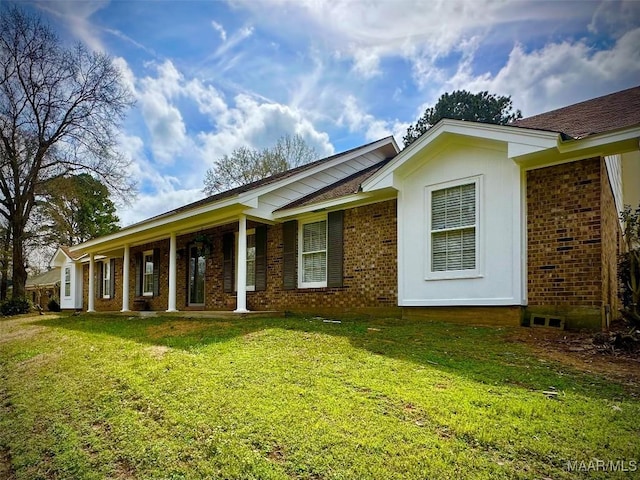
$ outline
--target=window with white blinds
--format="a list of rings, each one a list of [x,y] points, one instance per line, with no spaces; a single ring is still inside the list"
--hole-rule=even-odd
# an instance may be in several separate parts
[[[326,286],[327,276],[327,222],[325,218],[324,220],[301,224],[301,269],[300,278],[302,287],[322,287]]]
[[[477,269],[476,260],[476,230],[477,215],[476,194],[477,184],[477,182],[431,191],[431,272],[441,272],[467,270],[473,270]]]

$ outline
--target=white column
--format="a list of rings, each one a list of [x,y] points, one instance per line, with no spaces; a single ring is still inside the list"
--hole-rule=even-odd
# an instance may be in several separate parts
[[[237,263],[237,308],[233,311],[236,313],[244,313],[248,312],[246,304],[246,280],[247,276],[246,267],[246,215],[240,215],[239,220],[238,246]]]
[[[130,247],[127,243],[124,247],[123,265],[122,286],[122,312],[129,312],[129,292],[130,270]],[[115,274],[113,271],[111,274]]]
[[[89,268],[88,291],[88,307],[87,312],[95,312],[95,296],[94,273],[94,254],[90,252],[89,257]]]
[[[172,231],[170,238],[169,267],[169,280],[168,303],[167,312],[176,312],[176,297],[177,281],[176,252],[177,244],[176,233]]]

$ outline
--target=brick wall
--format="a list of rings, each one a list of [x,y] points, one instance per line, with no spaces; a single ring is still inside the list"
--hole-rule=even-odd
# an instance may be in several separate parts
[[[602,284],[603,300],[604,306],[609,308],[608,316],[610,320],[614,320],[618,318],[620,305],[618,295],[619,288],[617,275],[618,255],[620,251],[622,230],[619,221],[619,217],[608,175],[605,161],[601,161],[601,200],[602,236]]]
[[[115,292],[112,292],[109,299],[95,296],[94,306],[96,311],[119,311],[122,307],[122,276],[123,258],[115,258]],[[83,265],[83,306],[88,307],[88,290],[89,268],[88,264]],[[94,288],[97,296],[99,288],[99,284],[102,280],[99,276],[98,260],[94,266]]]
[[[397,235],[396,222],[397,218],[396,201],[392,200],[346,210],[344,214],[344,255],[343,286],[338,288],[282,290],[282,254],[283,250],[282,225],[269,226],[267,233],[267,289],[263,292],[248,292],[248,309],[260,310],[324,311],[335,309],[339,311],[365,310],[370,308],[385,309],[390,312],[397,308]]]
[[[387,313],[400,313],[397,306],[396,215],[396,201],[392,200],[346,210],[344,216],[344,287],[286,290],[282,289],[282,265],[283,249],[282,224],[267,225],[267,285],[265,291],[247,292],[247,305],[250,310],[307,311],[321,312],[331,310],[342,312],[375,310]],[[187,235],[177,236],[177,308],[184,311],[195,310],[233,310],[236,306],[236,295],[223,292],[223,235],[228,232],[238,232],[237,222]],[[142,302],[147,302],[148,309],[161,311],[167,308],[168,286],[169,239],[130,248],[130,309],[142,309]],[[188,284],[189,244],[200,234],[206,234],[211,241],[211,253],[206,260],[205,287],[205,306],[188,306]],[[159,249],[161,260],[159,274],[159,295],[154,297],[135,297],[135,255],[155,248]],[[122,258],[116,261],[116,286],[117,294],[114,300],[96,300],[96,310],[120,310],[122,306]],[[84,288],[86,302],[88,285],[88,266],[85,266]],[[255,227],[255,223],[249,222],[248,229]]]
[[[528,260],[528,311],[556,313],[566,316],[568,326],[572,328],[588,327],[593,328],[601,325],[603,307],[617,302],[611,292],[616,292],[615,260],[617,229],[615,220],[616,214],[603,160],[599,157],[538,169],[527,172]]]

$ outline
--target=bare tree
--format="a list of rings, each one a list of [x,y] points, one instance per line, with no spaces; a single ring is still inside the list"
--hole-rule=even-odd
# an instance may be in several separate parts
[[[126,195],[132,192],[134,187],[127,177],[128,163],[117,151],[117,129],[126,111],[132,104],[132,96],[124,84],[121,73],[106,54],[90,52],[80,44],[72,48],[64,47],[48,25],[42,23],[39,17],[29,15],[17,7],[4,7],[0,12],[0,214],[6,218],[11,232],[11,253],[13,269],[13,298],[22,298],[27,275],[24,252],[28,221],[38,197],[43,193],[47,180],[52,177],[74,173],[89,172],[99,178],[115,193]]]
[[[247,184],[286,170],[295,167],[311,162],[317,157],[316,151],[299,135],[284,135],[278,139],[274,147],[257,150],[242,147],[216,161],[213,167],[207,170],[204,182],[204,192],[209,195],[238,186]]]

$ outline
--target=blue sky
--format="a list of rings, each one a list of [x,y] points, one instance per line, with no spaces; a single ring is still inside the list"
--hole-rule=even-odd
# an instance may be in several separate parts
[[[323,157],[392,134],[401,146],[406,128],[443,94],[459,88],[511,96],[515,107],[528,116],[640,84],[640,2],[550,1],[496,1],[332,0],[257,0],[193,1],[50,1],[21,3],[42,15],[66,42],[82,41],[92,49],[108,52],[119,66],[137,101],[121,131],[121,149],[132,161],[131,173],[139,185],[139,194],[130,204],[118,207],[123,226],[201,198],[203,173],[220,157],[241,146],[260,148],[270,146],[283,134],[301,134]]]

